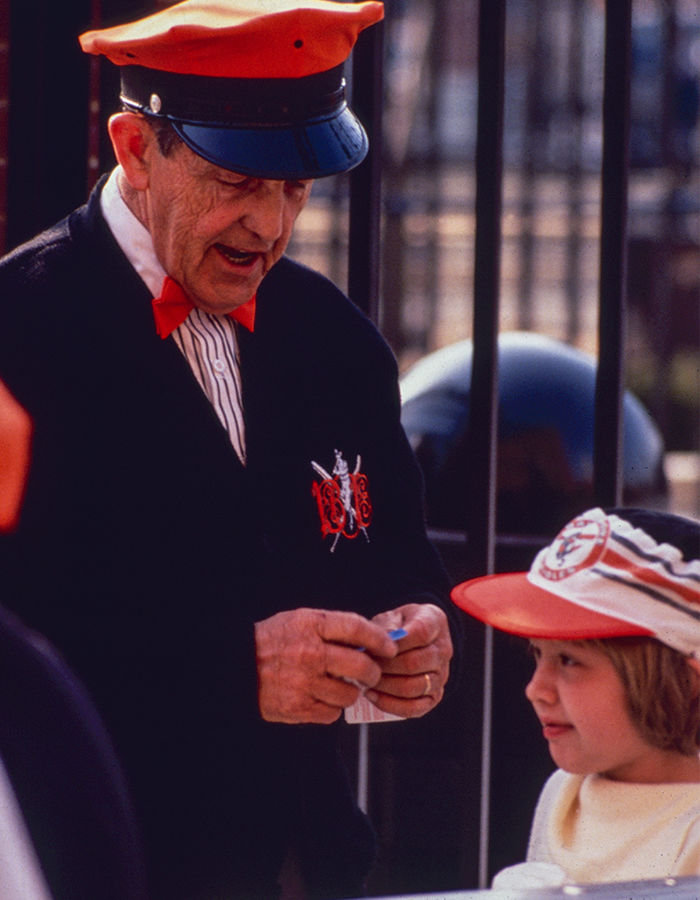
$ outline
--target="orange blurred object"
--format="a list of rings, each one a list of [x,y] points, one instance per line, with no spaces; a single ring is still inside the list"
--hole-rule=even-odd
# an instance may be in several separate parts
[[[17,525],[30,461],[30,449],[33,426],[30,416],[16,400],[2,382],[0,382],[0,531],[10,531]]]

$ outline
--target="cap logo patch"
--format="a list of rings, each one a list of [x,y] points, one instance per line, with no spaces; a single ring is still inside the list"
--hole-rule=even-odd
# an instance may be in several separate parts
[[[540,564],[539,573],[542,577],[551,581],[558,581],[571,576],[582,569],[589,568],[599,559],[604,550],[610,529],[607,520],[599,521],[583,517],[573,520],[562,530],[543,557]]]
[[[331,474],[315,461],[311,462],[312,467],[321,477],[323,481],[312,483],[312,493],[317,502],[323,539],[330,534],[336,535],[329,552],[334,552],[341,534],[347,538],[354,539],[361,532],[369,542],[367,530],[371,522],[372,508],[368,490],[368,481],[366,476],[360,472],[361,456],[357,456],[354,471],[350,472],[348,464],[343,457],[342,452],[335,450],[335,463]]]

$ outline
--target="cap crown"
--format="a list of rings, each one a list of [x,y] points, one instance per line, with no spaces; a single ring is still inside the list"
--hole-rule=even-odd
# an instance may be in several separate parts
[[[498,629],[533,638],[568,640],[644,635],[651,636],[677,651],[700,659],[700,561],[698,557],[700,526],[697,522],[661,512],[622,509],[607,512],[598,508],[586,511],[566,525],[552,543],[538,553],[529,571],[485,576],[457,585],[452,592],[453,601],[468,613]]]
[[[681,551],[671,542],[659,543],[647,533],[626,519],[624,510],[606,514],[601,508],[588,511],[567,524],[554,541],[537,555],[527,576],[532,584],[571,603],[602,615],[629,622],[631,626],[648,631],[664,643],[684,653],[695,654],[700,653],[700,559],[684,560]],[[673,523],[675,517],[659,515],[661,519]],[[669,540],[673,540],[673,526],[667,528]]]
[[[373,0],[359,3],[337,2],[329,0],[220,0],[186,0],[133,23],[87,32],[80,37],[81,49],[95,55],[104,55],[118,66],[137,65],[174,73],[233,78],[298,78],[325,71],[341,64],[347,59],[361,31],[383,18],[383,5]]]

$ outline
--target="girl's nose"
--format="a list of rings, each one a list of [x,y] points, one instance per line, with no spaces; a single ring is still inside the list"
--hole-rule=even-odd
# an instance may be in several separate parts
[[[556,701],[556,690],[551,675],[547,670],[547,666],[540,660],[536,665],[535,670],[530,681],[525,688],[525,696],[533,705],[537,702],[552,704]]]

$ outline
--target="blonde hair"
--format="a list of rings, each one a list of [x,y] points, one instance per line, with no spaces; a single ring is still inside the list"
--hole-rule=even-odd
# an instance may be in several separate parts
[[[681,653],[650,637],[622,637],[616,638],[587,640],[582,642],[596,647],[610,659],[623,684],[631,719],[645,740],[651,745],[663,750],[672,750],[688,756],[696,755],[700,749],[700,677]]]

